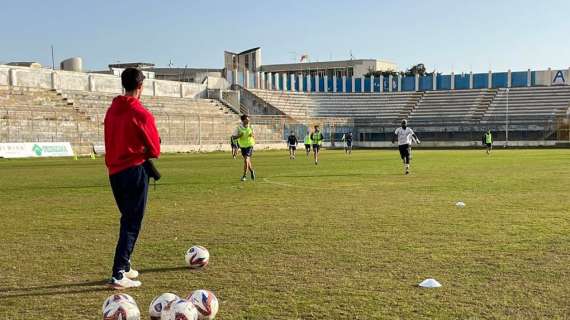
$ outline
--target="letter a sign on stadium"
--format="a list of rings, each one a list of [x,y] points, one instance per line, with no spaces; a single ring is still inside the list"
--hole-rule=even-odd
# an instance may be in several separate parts
[[[562,70],[558,70],[555,75],[552,81],[552,84],[557,85],[562,85],[566,84],[566,83],[563,71]]]

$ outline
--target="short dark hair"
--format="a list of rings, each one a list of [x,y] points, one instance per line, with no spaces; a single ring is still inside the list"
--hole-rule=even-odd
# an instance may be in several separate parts
[[[144,81],[145,77],[141,71],[135,68],[127,68],[122,72],[121,77],[121,79],[122,85],[126,91],[132,91],[134,90]]]
[[[243,121],[248,118],[248,115],[245,114],[241,116],[240,119]]]

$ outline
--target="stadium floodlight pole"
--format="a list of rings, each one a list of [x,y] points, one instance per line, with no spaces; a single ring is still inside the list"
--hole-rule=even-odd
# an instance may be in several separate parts
[[[52,70],[55,70],[54,53],[54,48],[52,44],[51,46],[51,52],[52,66]]]
[[[509,94],[510,88],[506,88],[506,106],[505,133],[506,134],[505,139],[505,148],[509,147],[508,146],[508,142],[509,136],[508,138],[509,130]]]

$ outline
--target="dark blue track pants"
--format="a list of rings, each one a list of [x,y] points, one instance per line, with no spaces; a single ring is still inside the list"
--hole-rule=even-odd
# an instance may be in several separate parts
[[[117,279],[121,279],[122,275],[120,271],[130,271],[130,258],[135,246],[141,227],[146,205],[148,192],[149,178],[143,166],[138,166],[132,167],[110,176],[110,182],[115,200],[121,214],[120,225],[120,231],[115,253],[113,268],[113,276]]]

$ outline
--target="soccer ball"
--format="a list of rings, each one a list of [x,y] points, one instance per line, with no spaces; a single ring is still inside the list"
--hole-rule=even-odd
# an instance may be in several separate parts
[[[122,293],[124,294],[115,294],[108,297],[104,302],[102,308],[102,312],[104,313],[106,308],[112,304],[114,304],[118,303],[122,301],[126,301],[131,303],[135,305],[136,306],[137,305],[135,301],[130,295],[126,294]]]
[[[461,208],[463,208],[467,205],[463,202],[460,201],[456,203],[456,207]]]
[[[191,268],[201,268],[207,265],[209,261],[209,253],[207,249],[202,246],[193,246],[186,252],[185,259],[187,265]]]
[[[186,299],[192,302],[198,311],[198,319],[205,319],[209,320],[214,319],[218,311],[218,300],[215,295],[211,292],[207,290],[196,290],[189,295]]]
[[[122,300],[118,302],[111,302],[103,311],[103,320],[140,320],[140,312],[136,304],[126,300]]]
[[[170,293],[164,293],[159,296],[155,297],[151,303],[149,309],[149,313],[151,320],[159,320],[162,312],[168,304],[169,304],[180,299],[177,295]]]
[[[161,315],[160,320],[198,320],[198,311],[194,305],[189,301],[182,299],[168,303]]]

